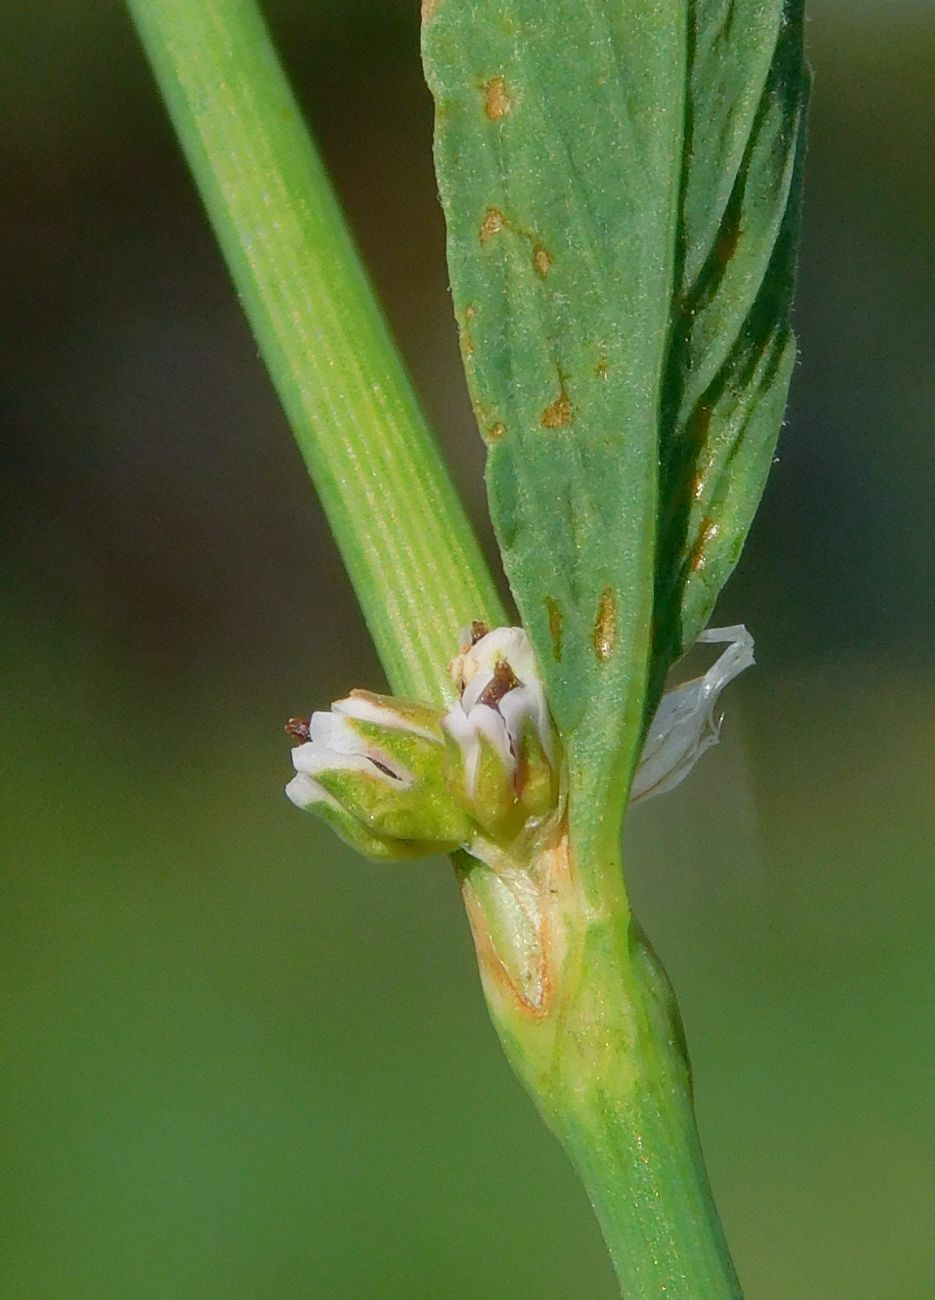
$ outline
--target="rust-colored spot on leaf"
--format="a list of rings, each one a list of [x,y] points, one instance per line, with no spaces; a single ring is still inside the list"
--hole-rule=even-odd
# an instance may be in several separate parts
[[[552,646],[553,657],[558,662],[562,661],[563,616],[560,606],[552,597],[545,597],[545,604],[547,609]]]
[[[512,100],[508,92],[504,78],[498,75],[488,80],[484,86],[484,104],[486,116],[491,120],[499,120],[508,114],[512,107]],[[437,4],[438,0],[433,0]]]
[[[721,233],[715,245],[715,255],[722,268],[726,267],[733,258],[737,250],[742,232],[739,220],[735,218]]]
[[[546,407],[541,418],[541,423],[544,428],[556,428],[569,425],[572,421],[573,407],[567,393],[563,387],[558,398]]]
[[[607,357],[602,354],[598,361],[594,372],[596,377],[603,380],[607,378],[608,370],[608,364]]]
[[[533,251],[533,265],[536,272],[543,280],[547,275],[552,265],[553,259],[546,249],[541,245],[536,245]]]
[[[422,0],[421,9],[421,16],[423,23],[428,21],[433,17],[439,6],[440,0]]]
[[[692,572],[698,572],[704,569],[707,558],[706,548],[710,542],[714,541],[720,532],[720,524],[706,517],[702,522],[701,528],[691,554],[689,562]]]
[[[615,596],[613,589],[609,587],[602,592],[593,631],[593,642],[597,658],[604,663],[610,659],[614,651],[616,631],[616,619]]]
[[[501,421],[497,421],[487,429],[487,437],[489,441],[498,441],[506,435],[506,427]]]
[[[484,243],[504,229],[506,222],[502,212],[495,208],[489,208],[486,212],[479,233],[480,242]]]
[[[463,310],[463,317],[458,318],[459,339],[462,355],[466,363],[470,363],[475,351],[475,343],[471,327],[471,323],[477,315],[477,310],[475,306],[469,305]]]
[[[703,446],[707,440],[709,430],[713,414],[713,407],[703,402],[695,410],[689,423],[689,432],[692,442],[699,447]]]

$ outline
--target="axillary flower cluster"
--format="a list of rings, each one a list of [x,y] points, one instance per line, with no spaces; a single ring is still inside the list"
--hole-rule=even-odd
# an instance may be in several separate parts
[[[296,774],[285,789],[295,806],[318,814],[347,842],[370,858],[395,860],[465,850],[484,861],[510,852],[522,857],[545,841],[561,816],[563,800],[562,749],[549,712],[533,651],[523,628],[489,628],[476,622],[465,636],[450,669],[458,697],[449,709],[356,690],[326,711],[290,720],[285,729],[297,740],[292,756]],[[726,649],[706,674],[667,691],[648,730],[632,789],[631,802],[670,790],[682,781],[703,751],[718,740],[717,698],[726,684],[754,662],[752,637],[738,626],[703,632],[698,641],[728,644]]]

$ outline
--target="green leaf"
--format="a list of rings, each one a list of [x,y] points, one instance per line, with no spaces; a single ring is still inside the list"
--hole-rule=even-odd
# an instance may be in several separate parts
[[[660,674],[690,645],[709,620],[716,598],[738,559],[765,484],[783,414],[796,349],[788,321],[796,259],[806,87],[802,48],[802,0],[783,5],[773,0],[705,0],[697,6],[690,53],[691,88],[684,146],[685,176],[680,213],[673,337],[666,378],[661,437],[662,461],[656,615]]]
[[[771,457],[794,353],[787,318],[794,251],[794,196],[803,87],[800,0],[530,0],[426,0],[423,45],[428,79],[436,100],[436,165],[447,222],[450,273],[469,386],[488,452],[487,477],[493,519],[516,600],[539,659],[556,722],[569,743],[573,780],[592,802],[622,801],[647,705],[645,683],[654,649],[656,678],[701,628],[743,544]]]

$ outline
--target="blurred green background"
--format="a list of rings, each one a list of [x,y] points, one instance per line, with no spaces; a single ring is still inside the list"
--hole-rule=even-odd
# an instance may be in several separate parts
[[[443,862],[384,869],[357,861],[285,803],[285,718],[382,679],[320,513],[242,319],[120,5],[5,0],[0,146],[3,155],[2,604],[2,1000],[0,1296],[7,1300],[280,1300],[424,1297],[428,1300],[610,1300],[615,1290],[597,1230],[564,1157],[509,1074],[485,1014],[458,894]],[[813,0],[810,30],[815,86],[798,318],[802,355],[779,461],[745,559],[718,612],[756,632],[760,667],[731,689],[723,743],[678,793],[640,809],[629,830],[629,874],[639,911],[679,989],[695,1064],[700,1120],[717,1194],[750,1300],[927,1300],[935,1294],[935,959],[935,699],[932,590],[935,380],[935,7],[928,1]],[[430,160],[430,101],[419,79],[416,0],[276,0],[267,13],[471,510],[482,520],[481,453],[460,376]]]

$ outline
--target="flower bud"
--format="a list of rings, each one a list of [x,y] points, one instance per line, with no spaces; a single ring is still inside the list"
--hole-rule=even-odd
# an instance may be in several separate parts
[[[675,687],[664,694],[648,731],[631,789],[631,804],[670,791],[683,781],[704,751],[719,740],[720,718],[715,718],[715,709],[719,695],[726,685],[755,662],[753,639],[744,626],[736,626],[706,630],[699,635],[697,643],[728,643],[727,648],[704,675]]]
[[[307,723],[290,723],[288,729],[302,741],[292,752],[296,776],[285,789],[289,798],[301,808],[317,812],[350,843],[371,857],[403,858],[451,851],[470,839],[471,829],[465,812],[452,797],[445,772],[446,751],[440,711],[423,704],[357,691],[334,704],[331,711],[314,713]]]
[[[558,801],[557,744],[532,649],[522,628],[500,628],[490,631],[476,623],[452,666],[452,676],[461,694],[457,703],[446,713],[442,723],[448,738],[453,793],[486,834],[501,841],[514,838],[531,818],[539,819],[553,810]]]

